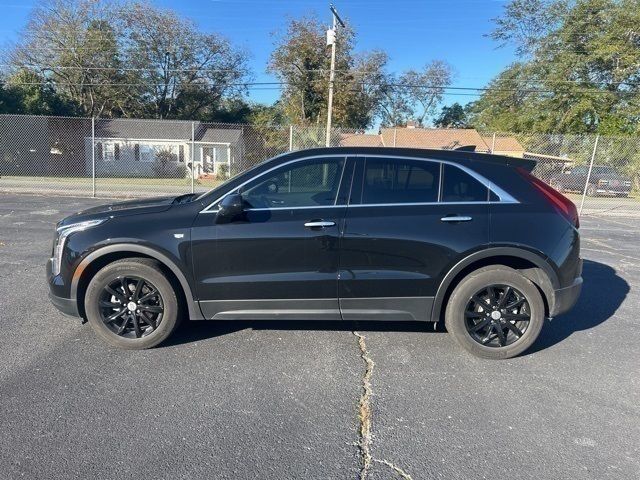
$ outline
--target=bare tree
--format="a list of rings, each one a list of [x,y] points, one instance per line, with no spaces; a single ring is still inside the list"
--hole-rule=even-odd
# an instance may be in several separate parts
[[[24,70],[36,73],[60,93],[77,102],[88,116],[149,116],[159,118],[190,118],[207,115],[218,106],[222,98],[232,97],[243,92],[247,74],[246,55],[218,35],[201,33],[193,22],[178,17],[174,12],[145,3],[118,2],[107,0],[45,0],[34,8],[20,42],[8,57],[15,72]]]
[[[446,89],[451,83],[453,74],[451,66],[446,62],[439,60],[435,60],[425,66],[421,71],[409,70],[398,76],[388,74],[382,87],[381,104],[380,104],[382,124],[386,126],[404,125],[408,120],[414,120],[423,126],[427,119],[435,114],[442,101]]]
[[[451,83],[452,79],[452,69],[450,65],[444,61],[440,60],[435,60],[425,66],[421,71],[409,70],[404,73],[400,78],[400,87],[404,92],[413,109],[414,118],[420,125],[424,125],[426,119],[434,115],[438,107],[442,101],[445,90]]]
[[[96,115],[111,113],[116,106],[116,99],[125,92],[125,88],[117,85],[121,81],[120,70],[122,63],[119,54],[117,24],[118,6],[91,0],[74,1],[48,0],[35,6],[26,27],[21,35],[22,40],[8,57],[14,69],[34,72],[55,86],[56,91],[65,95],[80,105],[87,114]]]
[[[178,117],[191,118],[215,107],[222,98],[241,94],[246,89],[243,85],[248,74],[245,53],[234,49],[228,41],[214,34],[206,34],[199,32],[193,23],[177,16],[174,12],[158,9],[147,3],[133,3],[123,11],[125,29],[123,50],[138,85],[136,97],[143,100],[149,114],[157,118]]]

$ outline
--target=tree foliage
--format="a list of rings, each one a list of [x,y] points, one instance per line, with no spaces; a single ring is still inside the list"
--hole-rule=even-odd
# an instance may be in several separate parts
[[[420,70],[410,70],[398,75],[386,73],[388,58],[385,52],[377,51],[355,54],[355,33],[349,26],[338,29],[336,52],[336,73],[333,122],[337,126],[363,129],[372,125],[375,120],[379,120],[385,125],[401,125],[412,119],[422,124],[434,114],[442,99],[445,89],[451,82],[452,68],[445,61],[433,61]],[[278,37],[269,64],[269,71],[273,73],[283,82],[282,107],[290,122],[308,124],[322,124],[326,119],[330,62],[330,49],[326,47],[325,28],[314,16],[289,21],[285,34]]]
[[[51,84],[45,82],[43,78],[31,71],[19,71],[4,82],[0,84],[0,113],[42,115],[78,116],[82,113],[81,107],[69,99],[56,93]]]
[[[497,27],[492,36],[501,41],[510,43],[527,55],[523,61],[510,66],[491,82],[489,89],[471,109],[474,123],[484,128],[504,130],[574,133],[597,132],[611,134],[639,132],[640,105],[640,0],[584,0],[547,2],[538,0],[512,0],[505,8],[504,16],[497,21]]]
[[[464,107],[457,102],[455,103],[449,106],[443,106],[439,115],[434,122],[434,126],[442,128],[470,128],[467,119],[467,114]]]
[[[34,8],[19,43],[10,55],[13,70],[30,72],[42,78],[60,95],[79,105],[84,115],[168,118],[210,118],[223,100],[242,94],[242,83],[247,75],[246,55],[218,35],[201,33],[195,25],[172,12],[143,2],[111,2],[107,0],[45,0]]]
[[[326,33],[325,28],[316,17],[304,17],[290,21],[284,34],[276,38],[275,48],[271,55],[268,68],[284,84],[280,104],[289,122],[307,124],[322,124],[326,119],[328,97],[330,62],[330,47],[326,46]],[[350,27],[337,29],[333,115],[333,125],[346,127],[365,128],[371,124],[377,113],[380,91],[379,84],[384,75],[383,70],[387,61],[387,55],[381,52],[371,52],[358,55],[354,54],[354,31]]]
[[[381,120],[383,126],[395,126],[404,125],[410,120],[422,125],[436,113],[438,107],[442,102],[446,87],[451,84],[453,74],[451,65],[441,60],[434,60],[426,65],[419,71],[411,69],[399,75],[389,74],[384,85],[381,106]]]

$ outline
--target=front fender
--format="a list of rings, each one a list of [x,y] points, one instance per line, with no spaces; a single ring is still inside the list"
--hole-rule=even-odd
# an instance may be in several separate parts
[[[78,287],[84,271],[95,261],[106,255],[117,253],[124,253],[141,254],[155,259],[171,271],[179,281],[186,297],[189,313],[191,319],[203,319],[202,315],[190,284],[184,271],[167,255],[157,250],[147,246],[133,243],[113,243],[99,248],[93,251],[82,260],[77,267],[73,275],[71,285],[71,298],[77,299]]]

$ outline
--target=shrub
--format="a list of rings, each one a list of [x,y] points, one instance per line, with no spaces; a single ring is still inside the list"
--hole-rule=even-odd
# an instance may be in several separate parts
[[[177,159],[174,153],[169,150],[162,150],[157,152],[154,160],[153,171],[156,176],[160,178],[181,178],[186,176],[186,169],[185,165],[176,161]]]
[[[227,180],[229,177],[229,168],[227,164],[220,164],[217,169],[216,178],[218,180]]]

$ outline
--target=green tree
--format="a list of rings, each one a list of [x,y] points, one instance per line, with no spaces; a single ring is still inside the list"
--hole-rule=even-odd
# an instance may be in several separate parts
[[[457,102],[456,102],[450,106],[443,106],[441,112],[434,122],[435,127],[450,128],[468,128],[467,115],[464,107]]]
[[[326,45],[325,28],[315,17],[304,17],[290,21],[284,34],[276,38],[275,48],[271,55],[268,68],[283,84],[283,90],[280,102],[284,113],[289,122],[307,124],[323,124],[326,119],[330,62],[329,50]],[[378,112],[379,98],[381,94],[380,81],[384,76],[383,71],[387,61],[386,55],[381,52],[369,52],[358,55],[354,53],[354,33],[352,28],[338,28],[336,48],[336,71],[333,118],[333,125],[354,128],[365,128],[371,125]]]
[[[511,66],[497,77],[473,108],[473,115],[479,126],[492,129],[569,133],[601,132],[610,134],[638,132],[640,116],[640,35],[636,27],[640,22],[640,0],[585,0],[545,2],[537,0],[512,0],[507,6],[492,36],[500,41],[513,44],[524,54],[523,61]]]
[[[0,90],[0,113],[47,115],[76,116],[82,112],[82,108],[71,100],[56,93],[51,84],[45,82],[43,78],[31,71],[22,70],[9,77]]]

